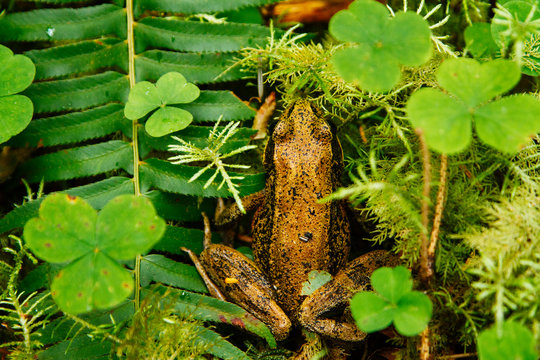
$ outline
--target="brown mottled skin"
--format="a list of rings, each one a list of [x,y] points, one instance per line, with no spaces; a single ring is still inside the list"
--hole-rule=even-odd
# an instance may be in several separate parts
[[[227,298],[245,308],[268,325],[278,341],[286,338],[292,325],[299,324],[312,331],[328,337],[346,341],[359,341],[366,336],[351,322],[325,318],[323,314],[334,308],[344,308],[354,293],[369,289],[369,278],[373,270],[378,267],[395,263],[395,259],[385,251],[373,251],[358,258],[347,264],[350,245],[349,223],[342,202],[317,202],[337,189],[342,168],[342,151],[337,137],[333,136],[330,128],[321,115],[306,101],[300,100],[283,113],[266,148],[264,162],[268,175],[265,189],[262,193],[250,195],[248,203],[244,202],[247,208],[258,207],[253,220],[253,262],[235,250],[223,245],[210,245],[201,255],[201,261],[213,282],[224,292]],[[324,270],[335,276],[332,280],[307,297],[300,294],[302,286],[311,270]],[[223,214],[221,223],[229,221],[239,212],[235,208]]]

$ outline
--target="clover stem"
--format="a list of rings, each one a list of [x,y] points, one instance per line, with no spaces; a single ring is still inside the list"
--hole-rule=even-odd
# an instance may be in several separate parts
[[[442,216],[444,207],[445,195],[446,191],[447,171],[447,155],[443,154],[442,153],[441,158],[439,186],[437,196],[437,204],[436,204],[432,230],[431,235],[428,252],[428,265],[431,269],[434,263],[435,253]]]
[[[429,335],[429,327],[425,327],[427,328],[421,333],[420,350],[420,359],[423,360],[430,360],[430,356]]]
[[[134,47],[134,36],[133,27],[134,23],[133,14],[133,0],[127,0],[126,3],[127,29],[128,63],[128,73],[130,88],[133,88],[135,84],[135,75],[134,58],[135,54]],[[140,196],[139,163],[138,134],[138,123],[135,119],[132,123],[133,164],[133,171],[134,193],[136,196]],[[140,306],[140,268],[141,256],[137,255],[135,263],[135,309],[138,310]]]
[[[428,284],[433,272],[428,261],[428,249],[429,241],[428,237],[429,215],[429,205],[431,173],[430,153],[423,133],[421,129],[417,129],[416,132],[419,139],[422,156],[423,166],[423,191],[421,203],[421,216],[423,228],[420,234],[421,239],[420,262],[420,275],[425,284]]]

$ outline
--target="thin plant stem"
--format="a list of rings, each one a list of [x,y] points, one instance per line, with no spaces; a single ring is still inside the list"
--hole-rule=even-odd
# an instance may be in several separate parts
[[[420,352],[420,359],[423,360],[431,360],[430,356],[429,337],[429,327],[425,327],[427,328],[421,333]]]
[[[428,266],[432,269],[435,256],[435,252],[438,239],[439,230],[444,208],[445,196],[446,191],[447,171],[447,155],[443,154],[441,156],[440,174],[439,185],[437,196],[437,204],[436,204],[432,230],[431,235],[428,252]]]
[[[431,277],[431,270],[428,263],[428,248],[429,242],[428,238],[429,214],[429,205],[431,174],[430,152],[427,146],[423,132],[418,128],[416,132],[419,139],[422,156],[423,166],[423,191],[421,203],[421,216],[423,228],[420,235],[421,239],[420,268],[420,275],[426,284]]]
[[[102,332],[100,328],[75,315],[67,313],[64,313],[65,316],[87,328],[93,330],[97,332],[103,333],[103,336],[112,341],[113,341],[118,344],[121,344],[122,342],[119,338],[111,334],[106,332]]]
[[[135,84],[135,75],[134,58],[135,54],[134,47],[134,37],[133,26],[134,22],[133,15],[133,0],[126,0],[127,31],[128,59],[128,73],[130,88],[133,88]],[[138,131],[138,123],[135,119],[132,123],[133,164],[133,173],[134,193],[137,197],[141,195],[140,189],[139,166]],[[135,262],[135,309],[138,310],[140,306],[140,270],[141,256],[137,254]]]

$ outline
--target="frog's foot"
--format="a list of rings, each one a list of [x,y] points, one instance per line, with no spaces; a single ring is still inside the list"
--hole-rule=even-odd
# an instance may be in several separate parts
[[[200,256],[200,261],[216,286],[225,294],[226,298],[245,309],[262,321],[268,326],[278,341],[284,339],[288,336],[291,326],[291,321],[276,302],[276,295],[272,286],[251,260],[241,253],[225,245],[214,244],[205,249]]]
[[[371,290],[370,281],[371,273],[376,269],[383,266],[393,266],[398,264],[398,260],[396,256],[386,251],[378,250],[363,255],[353,260],[330,281],[318,289],[312,294],[305,299],[300,308],[299,315],[299,321],[306,329],[334,339],[338,339],[344,341],[360,341],[366,337],[366,333],[359,330],[356,326],[353,321],[346,321],[333,319],[325,317],[325,314],[332,310],[336,309],[345,308],[354,294],[360,291]]]

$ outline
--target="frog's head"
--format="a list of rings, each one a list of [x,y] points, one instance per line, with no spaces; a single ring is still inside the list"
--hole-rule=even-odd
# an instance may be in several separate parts
[[[331,159],[335,163],[342,164],[342,154],[341,147],[337,138],[333,133],[331,126],[326,122],[321,111],[305,100],[298,100],[285,110],[273,129],[271,137],[266,147],[264,163],[267,170],[271,169],[275,164],[277,154],[284,155],[289,158],[289,162],[295,161],[314,164],[319,162],[322,158]]]

